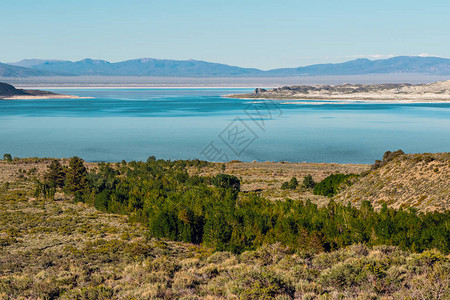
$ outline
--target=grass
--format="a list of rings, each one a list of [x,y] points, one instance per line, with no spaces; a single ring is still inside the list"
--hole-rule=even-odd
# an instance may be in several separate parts
[[[50,201],[30,200],[27,196],[27,191],[11,190],[2,190],[0,212],[0,299],[147,299],[151,298],[210,299],[320,299],[388,297],[394,299],[415,299],[420,296],[444,299],[449,296],[450,259],[437,251],[429,251],[419,254],[404,252],[395,247],[387,246],[368,248],[363,245],[355,245],[335,252],[318,254],[294,251],[276,244],[263,247],[237,255],[227,252],[213,252],[208,248],[187,244],[149,238],[141,225],[128,223],[125,216],[101,213],[86,205],[73,203],[69,200]]]

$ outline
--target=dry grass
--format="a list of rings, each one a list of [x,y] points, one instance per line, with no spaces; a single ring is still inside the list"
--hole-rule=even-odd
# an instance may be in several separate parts
[[[371,202],[375,208],[380,208],[382,202],[386,202],[390,206],[394,208],[407,207],[414,207],[421,211],[448,210],[450,207],[450,153],[436,153],[434,154],[408,154],[397,157],[382,167],[372,171],[367,175],[363,177],[356,183],[335,197],[339,201],[345,203],[349,201],[355,205],[360,205],[362,201],[366,200]]]
[[[287,198],[294,199],[310,200],[320,205],[326,204],[329,199],[323,196],[313,195],[311,190],[303,189],[300,187],[295,190],[281,190],[282,182],[289,181],[292,177],[296,177],[300,184],[306,175],[311,174],[315,182],[319,182],[329,175],[335,173],[341,173],[345,174],[354,173],[358,174],[368,170],[371,166],[362,164],[337,164],[315,163],[263,162],[243,163],[241,162],[225,163],[225,170],[222,171],[222,164],[215,164],[211,167],[199,170],[195,169],[190,172],[203,176],[215,175],[222,172],[228,174],[238,176],[241,180],[241,191],[246,192],[256,191],[266,198],[273,200],[282,200]]]

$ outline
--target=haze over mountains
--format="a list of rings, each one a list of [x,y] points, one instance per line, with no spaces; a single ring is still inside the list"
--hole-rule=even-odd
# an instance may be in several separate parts
[[[56,60],[26,59],[13,63],[0,63],[0,77],[61,76],[175,76],[184,77],[221,76],[227,77],[264,76],[301,76],[346,75],[386,74],[399,73],[409,73],[439,75],[450,75],[450,59],[437,57],[401,56],[392,58],[375,60],[363,59],[358,59],[342,63],[329,64],[319,64],[301,67],[276,69],[265,71],[254,68],[244,68],[217,63],[195,60],[175,60],[144,58],[113,63],[103,60],[86,59],[74,62],[70,61]]]

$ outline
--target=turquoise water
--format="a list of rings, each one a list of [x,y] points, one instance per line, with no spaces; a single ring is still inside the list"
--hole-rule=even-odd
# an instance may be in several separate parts
[[[427,152],[450,152],[450,104],[383,104],[355,103],[335,104],[331,102],[298,101],[293,103],[269,102],[221,98],[223,94],[242,93],[251,91],[245,89],[90,89],[86,90],[54,90],[62,93],[93,97],[95,99],[61,100],[10,100],[0,101],[0,154],[7,153],[20,157],[70,157],[76,155],[88,161],[99,161],[144,160],[149,156],[167,159],[201,159],[219,161],[236,159],[244,161],[273,161],[359,163],[370,163],[380,158],[385,151],[401,149],[408,153]]]

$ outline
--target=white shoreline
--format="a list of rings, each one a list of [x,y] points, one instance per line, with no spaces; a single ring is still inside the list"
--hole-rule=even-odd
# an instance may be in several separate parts
[[[19,85],[15,88],[22,89],[34,89],[57,90],[73,90],[84,89],[88,90],[97,89],[249,89],[254,90],[254,86],[243,87],[239,86],[240,87],[230,86],[211,86],[213,87],[205,86],[78,86],[74,87],[66,86],[57,87],[53,86],[21,86]]]
[[[311,104],[325,103],[332,104],[342,104],[355,102],[374,103],[425,103],[450,103],[450,98],[434,99],[421,99],[413,98],[393,99],[373,98],[348,98],[344,97],[336,98],[306,98],[280,98],[272,97],[274,98],[264,97],[239,97],[239,95],[232,95],[222,95],[222,97],[231,99],[252,100],[260,100],[277,101],[283,104],[298,104],[311,102]]]
[[[28,96],[24,95],[22,96],[14,96],[10,97],[0,98],[0,100],[30,100],[49,99],[93,99],[93,97],[82,97],[70,95],[49,95],[41,96],[37,95],[37,96],[30,95]]]

